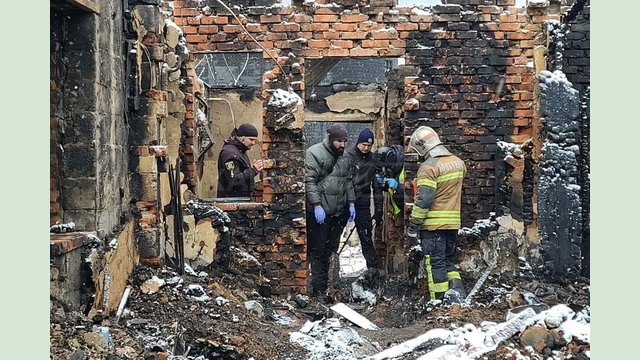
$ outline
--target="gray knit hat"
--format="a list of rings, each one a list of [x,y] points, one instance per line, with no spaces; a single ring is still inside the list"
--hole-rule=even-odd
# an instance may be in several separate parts
[[[332,142],[338,140],[346,140],[348,136],[346,127],[343,125],[339,123],[334,123],[327,128],[328,138],[329,138],[329,142]]]

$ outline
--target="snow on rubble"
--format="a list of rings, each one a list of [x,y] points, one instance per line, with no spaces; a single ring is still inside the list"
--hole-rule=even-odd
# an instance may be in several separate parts
[[[462,227],[458,232],[459,235],[480,235],[483,229],[491,229],[497,226],[498,223],[496,222],[495,217],[496,213],[492,212],[490,213],[491,219],[484,219],[476,220],[472,228]]]
[[[560,304],[537,314],[533,307],[526,308],[502,323],[486,321],[481,323],[479,328],[472,324],[461,326],[451,325],[450,329],[434,328],[419,336],[369,356],[362,355],[362,351],[370,350],[378,347],[378,343],[370,343],[355,330],[342,324],[338,318],[332,318],[307,323],[298,331],[290,333],[290,341],[301,345],[309,352],[308,359],[358,359],[377,360],[415,358],[419,360],[466,360],[477,359],[484,355],[497,349],[519,333],[521,342],[534,344],[525,347],[530,356],[525,356],[510,343],[505,345],[501,351],[518,355],[520,360],[545,359],[567,359],[559,350],[547,351],[553,355],[545,358],[535,349],[543,349],[549,338],[560,337],[567,343],[574,342],[584,345],[590,345],[590,323],[589,308],[585,307],[581,312],[576,313],[566,305]],[[425,346],[425,344],[436,344],[430,351],[418,357],[410,356]],[[557,334],[538,338],[527,335],[536,332],[544,335],[553,333]],[[589,357],[588,349],[583,353]]]
[[[293,105],[301,105],[303,102],[301,98],[297,94],[292,91],[287,91],[280,89],[276,89],[271,92],[271,96],[269,100],[267,105],[279,108],[287,108]]]

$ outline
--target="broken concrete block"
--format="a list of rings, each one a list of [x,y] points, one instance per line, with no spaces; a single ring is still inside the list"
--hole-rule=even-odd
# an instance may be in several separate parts
[[[161,287],[164,286],[165,282],[164,280],[157,277],[158,276],[153,276],[152,278],[146,281],[141,285],[140,286],[141,291],[146,294],[152,294],[158,292]]]
[[[165,43],[171,48],[176,48],[179,42],[180,37],[182,33],[181,29],[174,23],[169,20],[165,22]]]

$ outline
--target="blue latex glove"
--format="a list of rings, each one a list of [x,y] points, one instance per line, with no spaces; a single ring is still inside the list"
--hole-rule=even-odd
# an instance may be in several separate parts
[[[387,182],[388,187],[394,190],[396,190],[398,186],[398,182],[396,179],[390,178],[385,178],[384,180],[386,184]]]
[[[323,210],[322,206],[318,206],[314,207],[314,212],[315,218],[318,224],[323,224],[325,220],[325,216],[326,216],[324,209]]]
[[[382,185],[384,182],[382,176],[378,173],[376,173],[375,176],[375,178],[378,183],[378,184]]]
[[[349,204],[349,212],[350,216],[349,217],[348,222],[353,222],[355,218],[356,213],[355,211],[355,207],[352,203],[350,206]]]

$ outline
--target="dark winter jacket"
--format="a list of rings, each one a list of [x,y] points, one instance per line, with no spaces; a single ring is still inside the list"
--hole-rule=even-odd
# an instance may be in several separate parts
[[[376,166],[372,151],[364,154],[355,146],[347,151],[351,160],[351,171],[356,199],[356,207],[369,210],[370,206],[371,191],[373,187],[374,206],[375,211],[382,211],[382,206],[383,198],[381,185],[375,180]]]
[[[305,158],[306,178],[305,176],[306,188],[307,211],[313,211],[314,205],[321,204],[327,216],[338,216],[344,214],[347,208],[347,203],[355,203],[355,195],[352,180],[351,182],[350,160],[349,156],[335,156],[331,150],[327,137],[321,142],[316,144],[307,149]]]
[[[252,167],[249,161],[248,155],[246,154],[247,148],[239,139],[234,137],[225,141],[218,158],[218,184],[217,197],[249,197],[255,187],[254,178],[258,173],[256,169]]]

